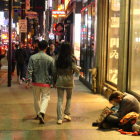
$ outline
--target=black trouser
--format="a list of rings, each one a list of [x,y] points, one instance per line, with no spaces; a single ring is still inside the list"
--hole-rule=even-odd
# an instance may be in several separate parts
[[[1,62],[1,58],[0,60],[0,70],[2,65]]]
[[[116,115],[112,114],[110,115],[105,119],[105,123],[109,124],[111,127],[119,127],[119,124],[120,120]]]
[[[17,63],[13,61],[12,64],[12,74],[14,72],[16,64]]]
[[[17,63],[17,75],[20,76],[20,79],[25,78],[26,78],[26,75],[25,64],[19,63]]]

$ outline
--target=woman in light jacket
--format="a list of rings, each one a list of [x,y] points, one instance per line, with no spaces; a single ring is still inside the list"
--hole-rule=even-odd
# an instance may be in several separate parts
[[[70,112],[71,100],[72,92],[74,84],[74,78],[73,76],[74,72],[79,73],[79,68],[76,64],[76,60],[72,53],[72,46],[71,48],[70,44],[63,42],[65,43],[62,43],[58,57],[57,57],[55,62],[56,68],[56,85],[58,97],[57,108],[57,124],[62,124],[63,116],[63,101],[64,91],[66,91],[66,104],[64,112],[64,119],[68,120],[66,121],[71,121]]]

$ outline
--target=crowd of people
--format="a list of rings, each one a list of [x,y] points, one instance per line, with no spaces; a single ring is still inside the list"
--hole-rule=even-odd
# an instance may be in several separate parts
[[[29,44],[18,43],[20,44],[12,43],[12,69],[11,74],[14,75],[15,69],[16,68],[18,80],[19,84],[22,84],[23,80],[24,82],[26,78],[27,68],[30,56],[31,56],[39,52],[39,40],[36,40],[32,43],[34,44],[27,43]],[[49,41],[48,48],[47,46],[46,54],[53,57],[54,58],[58,53],[59,47],[60,45],[57,40],[54,44],[52,41]],[[8,52],[7,54],[7,59],[8,57]],[[2,57],[4,57],[3,55]]]

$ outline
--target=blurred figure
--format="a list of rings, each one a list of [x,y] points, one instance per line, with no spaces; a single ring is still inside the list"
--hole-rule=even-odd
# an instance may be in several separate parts
[[[0,70],[2,66],[1,61],[1,59],[5,57],[6,53],[6,51],[1,48],[3,47],[0,47]]]
[[[55,54],[58,55],[59,53],[61,43],[57,40],[56,39],[55,46]]]
[[[47,48],[47,53],[48,55],[53,57],[54,59],[55,55],[55,46],[52,42],[49,46],[48,50]]]
[[[13,41],[12,44],[12,66],[11,73],[13,77],[15,69],[16,63],[16,55],[15,57],[16,49],[16,45]],[[9,50],[7,53],[7,59],[8,61],[9,54]]]
[[[34,52],[32,53],[35,54],[39,52],[38,44],[39,46],[39,40],[35,40],[33,43]]]
[[[26,47],[26,45],[24,45],[24,50],[26,54],[26,57],[24,65],[25,65],[24,68],[26,74],[27,72],[27,68],[29,61],[30,56],[32,55],[31,44],[29,42]]]
[[[64,113],[64,119],[71,121],[70,112],[71,101],[72,91],[74,84],[74,80],[73,76],[74,72],[79,73],[79,69],[76,64],[75,59],[72,53],[72,47],[67,43],[62,43],[58,57],[57,59],[56,57],[56,78],[56,84],[58,97],[57,106],[57,124],[62,124],[63,117],[62,119],[63,113],[62,107],[63,105],[63,101],[64,91],[66,91],[67,95],[66,99],[67,99],[65,108]]]
[[[22,84],[23,81],[25,81],[26,75],[26,71],[25,64],[26,66],[27,57],[28,57],[25,49],[25,45],[21,43],[20,42],[19,47],[16,51],[15,53],[17,65],[17,73],[19,84]]]
[[[16,58],[15,53],[16,55],[16,49],[15,45],[17,44],[13,43],[12,44],[12,75],[14,75],[15,68],[16,64]]]

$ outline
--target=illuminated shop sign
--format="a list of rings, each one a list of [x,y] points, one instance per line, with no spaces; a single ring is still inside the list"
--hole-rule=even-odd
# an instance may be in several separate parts
[[[83,3],[85,3],[89,0],[82,0]]]
[[[53,10],[52,11],[52,15],[65,15],[65,11]]]
[[[66,15],[65,11],[59,10],[52,10],[52,16],[55,17],[65,17]]]

